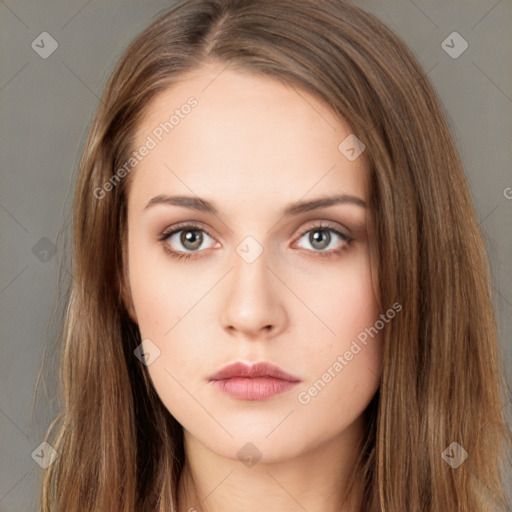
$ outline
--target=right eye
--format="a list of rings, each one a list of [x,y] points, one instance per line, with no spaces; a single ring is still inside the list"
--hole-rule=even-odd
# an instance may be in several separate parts
[[[193,224],[186,224],[168,228],[160,235],[159,239],[164,245],[164,249],[172,256],[180,258],[189,258],[198,256],[195,253],[201,252],[203,244],[205,241],[205,235],[213,240],[211,236],[200,226]],[[179,248],[172,248],[177,245]]]

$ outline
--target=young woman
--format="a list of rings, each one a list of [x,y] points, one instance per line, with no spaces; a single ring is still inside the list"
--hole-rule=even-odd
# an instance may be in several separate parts
[[[402,42],[373,16],[341,0],[187,0],[166,11],[130,44],[108,81],[83,153],[74,201],[74,269],[63,343],[63,410],[50,429],[49,440],[59,456],[45,472],[41,511],[166,512],[204,511],[417,512],[506,510],[500,464],[511,440],[503,413],[505,384],[500,359],[487,260],[461,163],[437,98],[422,69]]]

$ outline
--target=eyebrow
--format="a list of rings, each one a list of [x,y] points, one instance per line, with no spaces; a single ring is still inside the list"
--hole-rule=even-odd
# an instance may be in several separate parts
[[[307,201],[298,201],[290,204],[283,209],[282,214],[285,217],[297,215],[317,209],[323,208],[339,204],[352,204],[363,208],[367,207],[365,201],[356,196],[344,194],[336,194],[336,195],[321,197]],[[215,215],[219,213],[216,207],[210,202],[204,199],[192,196],[181,196],[158,195],[150,200],[147,204],[144,209],[145,210],[157,205],[162,205],[179,206],[190,209]]]

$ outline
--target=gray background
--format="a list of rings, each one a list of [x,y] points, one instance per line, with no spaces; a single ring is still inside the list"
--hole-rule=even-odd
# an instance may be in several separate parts
[[[2,332],[0,362],[1,391],[0,400],[0,512],[37,511],[42,470],[30,456],[44,439],[47,428],[57,411],[56,393],[58,354],[51,353],[62,319],[63,304],[58,302],[59,272],[64,284],[69,277],[69,259],[65,247],[68,242],[69,214],[79,156],[105,80],[127,43],[172,1],[85,1],[6,1],[0,1],[0,132],[1,170],[0,221],[1,225],[0,310]],[[512,308],[512,180],[511,164],[512,108],[512,0],[431,1],[421,0],[374,0],[357,2],[378,16],[408,44],[423,65],[443,101],[451,127],[466,168],[477,213],[492,264],[503,355],[509,384],[512,380],[511,312]],[[469,48],[455,60],[448,55],[441,44],[455,30],[467,41]],[[58,43],[57,50],[44,60],[30,45],[43,32],[48,32]],[[44,354],[48,353],[43,375],[38,379]],[[510,415],[511,403],[505,408]]]

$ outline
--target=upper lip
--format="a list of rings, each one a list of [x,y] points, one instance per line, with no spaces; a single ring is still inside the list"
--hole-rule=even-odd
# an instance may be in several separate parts
[[[210,376],[207,380],[219,380],[237,377],[257,378],[258,377],[271,377],[293,382],[299,382],[301,379],[287,372],[281,368],[269,362],[260,362],[250,365],[240,362],[236,362],[225,366],[219,371]]]

